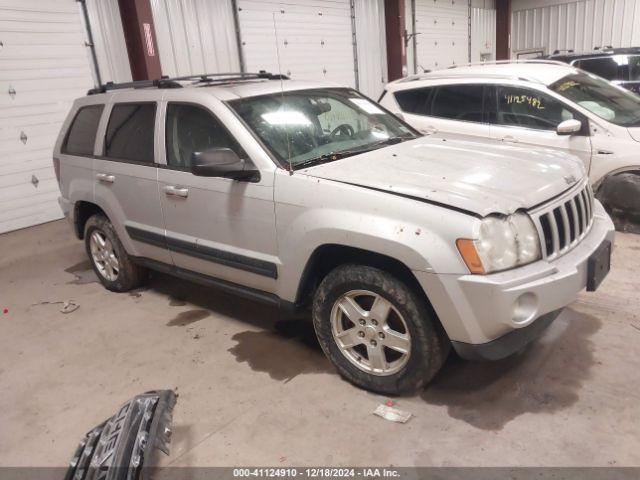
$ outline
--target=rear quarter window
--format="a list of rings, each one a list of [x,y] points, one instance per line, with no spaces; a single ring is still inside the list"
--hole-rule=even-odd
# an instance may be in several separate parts
[[[397,91],[394,95],[397,102],[403,112],[405,112],[420,115],[428,115],[428,101],[433,88],[415,88],[417,89],[412,89]]]
[[[61,150],[63,154],[80,155],[93,155],[97,131],[101,116],[104,109],[104,105],[93,105],[80,108],[77,113],[72,122],[66,138]]]

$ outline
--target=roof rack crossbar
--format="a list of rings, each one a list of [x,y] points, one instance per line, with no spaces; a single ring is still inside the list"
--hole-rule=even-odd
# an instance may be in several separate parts
[[[256,73],[240,72],[216,73],[206,73],[175,77],[171,77],[164,76],[159,79],[149,80],[144,80],[118,83],[108,82],[92,89],[87,92],[88,95],[100,94],[112,90],[124,89],[153,88],[180,88],[183,86],[178,82],[191,80],[200,83],[226,82],[236,80],[257,79],[280,80],[288,80],[289,76],[278,74],[273,74],[262,70]]]

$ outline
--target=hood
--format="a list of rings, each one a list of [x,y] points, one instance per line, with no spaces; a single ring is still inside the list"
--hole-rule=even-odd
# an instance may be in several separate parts
[[[632,138],[636,141],[640,142],[640,127],[631,127],[633,128],[628,128],[629,133]]]
[[[448,206],[482,216],[492,213],[510,214],[521,208],[527,209],[544,202],[560,194],[582,179],[585,174],[584,166],[579,158],[562,152],[540,148],[527,148],[467,141],[420,138],[329,163],[301,170],[304,175],[380,190]]]

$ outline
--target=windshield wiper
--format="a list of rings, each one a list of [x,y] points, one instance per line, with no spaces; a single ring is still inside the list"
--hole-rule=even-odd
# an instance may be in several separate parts
[[[294,165],[295,169],[303,168],[333,161],[371,151],[387,145],[393,145],[411,138],[406,136],[394,136],[365,146],[361,148],[356,149],[333,152],[316,157]]]

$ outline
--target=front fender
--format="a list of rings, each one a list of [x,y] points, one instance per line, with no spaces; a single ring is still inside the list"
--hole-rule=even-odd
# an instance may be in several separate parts
[[[276,201],[277,234],[280,256],[283,266],[281,270],[279,296],[290,301],[294,301],[305,267],[315,250],[327,244],[348,246],[387,256],[399,261],[411,270],[435,273],[449,273],[464,274],[469,273],[455,246],[456,238],[470,238],[475,218],[460,212],[383,192],[375,191],[331,181],[306,181],[303,175],[295,175],[287,179],[277,179],[294,188],[286,188],[286,201]],[[298,184],[304,184],[301,192],[296,192]]]

